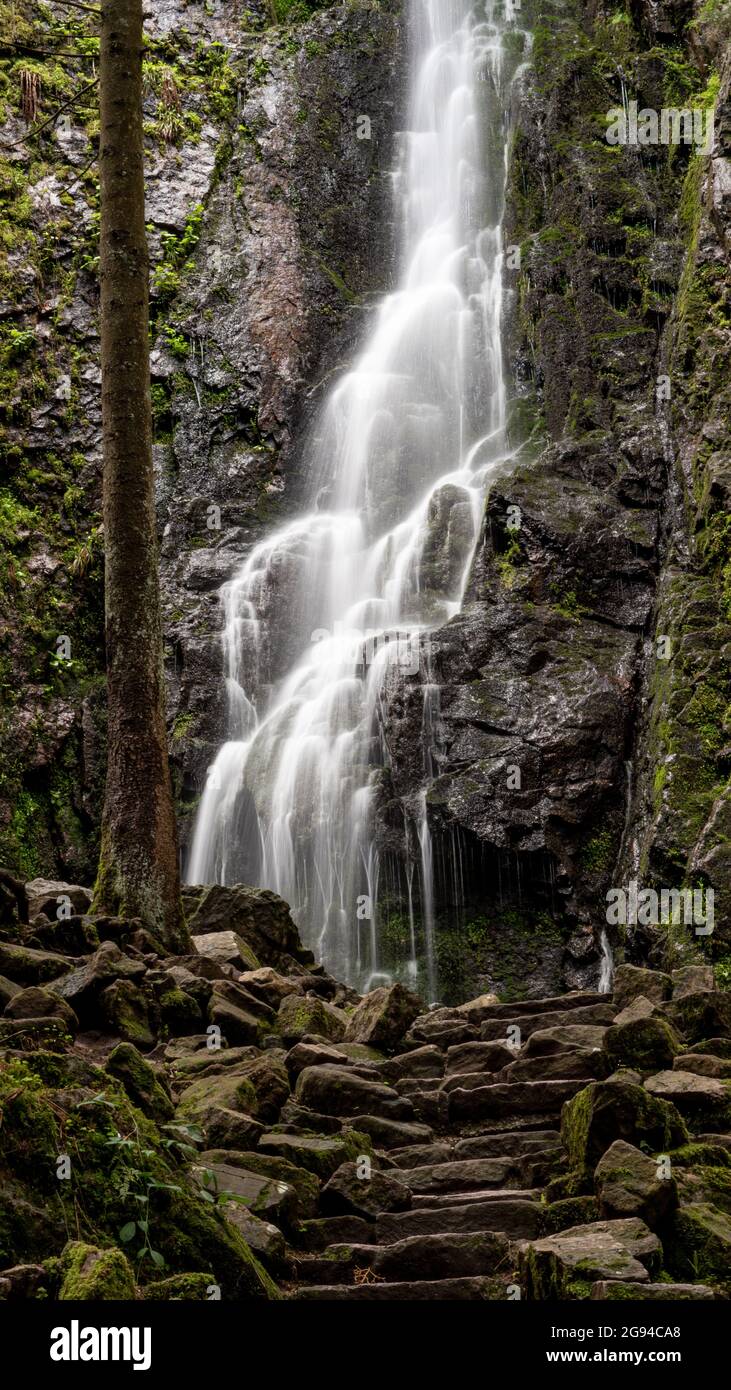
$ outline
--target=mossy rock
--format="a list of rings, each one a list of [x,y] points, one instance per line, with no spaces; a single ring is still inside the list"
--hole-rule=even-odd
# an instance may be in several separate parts
[[[297,1194],[299,1215],[305,1218],[313,1218],[317,1213],[320,1182],[314,1174],[281,1157],[258,1152],[234,1152],[222,1149],[211,1149],[201,1154],[200,1163],[206,1167],[223,1163],[283,1182],[294,1188]]]
[[[155,1124],[134,1105],[119,1081],[79,1058],[38,1054],[27,1062],[14,1060],[0,1070],[0,1105],[4,1121],[0,1129],[0,1182],[12,1198],[0,1216],[0,1250],[4,1264],[24,1263],[61,1249],[70,1223],[80,1226],[85,1243],[100,1248],[119,1239],[121,1229],[140,1216],[134,1193],[149,1193],[149,1244],[160,1254],[170,1274],[211,1269],[224,1298],[278,1298],[277,1288],[256,1260],[238,1231],[200,1193],[178,1151],[162,1138]],[[72,1157],[70,1181],[58,1182],[57,1158],[65,1152]],[[42,1253],[38,1249],[40,1233],[46,1241]],[[140,1273],[153,1272],[144,1260]]]
[[[672,1066],[674,1057],[679,1051],[678,1040],[669,1025],[660,1018],[646,1017],[608,1028],[603,1041],[603,1049],[612,1071],[624,1066],[644,1072],[658,1071]]]
[[[158,1001],[161,1025],[170,1035],[179,1036],[192,1034],[201,1029],[203,1024],[203,1015],[199,1005],[192,995],[181,989],[176,988],[164,992]]]
[[[106,1062],[106,1070],[123,1085],[131,1101],[141,1109],[146,1115],[160,1123],[170,1120],[175,1112],[173,1104],[157,1077],[154,1069],[131,1043],[123,1042],[113,1049]]]
[[[594,1175],[595,1187],[603,1218],[641,1217],[652,1230],[656,1231],[669,1212],[678,1206],[678,1191],[676,1182],[665,1161],[661,1164],[625,1140],[615,1141],[600,1159]]]
[[[178,1117],[187,1122],[201,1122],[212,1104],[243,1113],[257,1115],[257,1096],[251,1081],[236,1068],[223,1073],[203,1077],[186,1088],[180,1097],[177,1109]]]
[[[671,1103],[652,1096],[641,1086],[623,1078],[592,1083],[563,1105],[561,1120],[561,1135],[569,1156],[571,1168],[584,1172],[593,1168],[609,1146],[617,1139],[624,1139],[638,1147],[644,1146],[655,1153],[665,1152],[688,1141],[688,1132],[679,1112]]]
[[[210,1301],[210,1289],[215,1286],[216,1282],[212,1274],[202,1273],[192,1273],[171,1276],[165,1279],[155,1281],[145,1286],[141,1291],[141,1297],[146,1301]]]
[[[731,1168],[731,1152],[722,1146],[707,1142],[691,1143],[670,1152],[671,1163],[677,1167],[695,1169],[702,1166],[710,1166],[720,1168]]]
[[[100,1249],[82,1241],[68,1243],[61,1255],[59,1264],[62,1277],[59,1295],[59,1300],[118,1301],[135,1300],[137,1292],[132,1267],[123,1252],[117,1248]]]
[[[568,1197],[550,1203],[544,1212],[542,1222],[543,1234],[548,1235],[582,1224],[594,1222],[599,1219],[599,1206],[594,1196],[584,1195],[575,1197]]]
[[[731,1220],[728,1215],[705,1203],[694,1203],[676,1212],[663,1235],[666,1267],[675,1279],[697,1282],[719,1283],[728,1287],[731,1268]]]
[[[574,1169],[550,1181],[545,1188],[545,1196],[549,1204],[554,1204],[561,1201],[589,1196],[593,1198],[593,1169]]]
[[[303,996],[292,994],[283,999],[278,1012],[275,1026],[287,1042],[294,1044],[307,1034],[317,1035],[333,1042],[339,1042],[344,1038],[347,1020],[341,1011],[314,995]]]
[[[100,1011],[108,1027],[123,1039],[144,1050],[149,1050],[155,1045],[156,1037],[150,1011],[150,1001],[143,990],[129,979],[117,979],[100,993],[99,1000]]]
[[[684,1205],[690,1206],[700,1203],[706,1203],[731,1218],[731,1172],[727,1166],[718,1167],[711,1164],[707,1164],[691,1169],[682,1169],[678,1180]]]
[[[709,1038],[731,1038],[731,993],[720,991],[700,991],[676,998],[665,1006],[665,1010],[688,1044],[693,1045],[685,1050],[694,1050],[697,1043]]]

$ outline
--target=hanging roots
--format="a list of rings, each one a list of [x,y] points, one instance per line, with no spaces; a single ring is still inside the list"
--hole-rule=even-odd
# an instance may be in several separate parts
[[[160,98],[161,104],[167,108],[171,109],[180,110],[180,92],[172,72],[168,70],[164,74],[161,85]]]
[[[179,88],[172,73],[168,69],[163,76],[160,91],[157,120],[157,128],[160,135],[168,142],[173,142],[182,134],[184,127],[184,121],[181,109],[181,97]]]
[[[27,124],[34,122],[38,113],[41,94],[41,80],[38,73],[25,69],[20,70],[21,110]]]

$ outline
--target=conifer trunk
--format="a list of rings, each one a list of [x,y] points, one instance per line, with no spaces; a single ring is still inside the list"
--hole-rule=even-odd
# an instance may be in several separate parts
[[[166,738],[158,557],[153,481],[149,351],[148,254],[145,224],[142,111],[142,0],[102,0],[100,65],[101,305],[102,410],[104,466],[103,508],[105,539],[105,626],[108,697],[108,760],[102,830],[102,851],[95,896],[95,910],[141,917],[167,948],[180,949],[188,940],[181,907],[177,838]]]

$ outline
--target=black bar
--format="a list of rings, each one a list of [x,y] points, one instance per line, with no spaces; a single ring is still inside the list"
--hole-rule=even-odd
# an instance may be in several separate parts
[[[460,1377],[509,1371],[517,1377],[528,1371],[589,1374],[600,1368],[620,1373],[660,1369],[666,1374],[700,1372],[722,1363],[730,1310],[727,1302],[590,1301],[534,1304],[512,1302],[354,1304],[314,1302],[245,1303],[65,1303],[40,1301],[0,1304],[0,1345],[5,1366],[14,1353],[25,1374],[42,1372],[48,1385],[72,1375],[76,1384],[99,1385],[99,1375],[131,1377],[140,1382],[180,1372],[183,1385],[214,1383],[234,1375],[242,1387],[266,1370],[278,1379],[289,1365],[303,1373],[308,1365],[336,1381],[347,1372],[347,1380],[379,1380],[389,1366],[405,1363],[413,1375],[420,1363],[433,1372],[438,1364]],[[80,1359],[81,1347],[100,1351],[102,1328],[125,1330],[130,1342],[119,1339],[119,1347],[142,1363],[136,1372],[133,1360]],[[72,1355],[74,1360],[53,1360],[50,1353],[52,1343]],[[149,1369],[145,1369],[145,1329],[149,1329]]]

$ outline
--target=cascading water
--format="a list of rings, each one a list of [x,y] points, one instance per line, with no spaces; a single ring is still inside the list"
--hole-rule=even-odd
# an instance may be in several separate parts
[[[479,533],[488,479],[506,462],[506,390],[500,335],[503,296],[502,218],[508,155],[510,92],[526,38],[503,3],[463,0],[410,0],[411,114],[394,183],[401,217],[401,266],[398,289],[384,300],[361,357],[331,393],[304,454],[312,509],[259,544],[223,591],[223,643],[228,699],[228,738],[211,770],[200,805],[187,875],[189,883],[250,881],[274,889],[289,902],[305,940],[333,974],[363,989],[383,979],[378,922],[383,864],[374,830],[374,811],[389,752],[380,715],[387,680],[417,678],[423,693],[424,788],[404,812],[404,906],[410,939],[401,972],[437,998],[432,844],[427,805],[439,695],[428,661],[429,633],[460,610]]]

